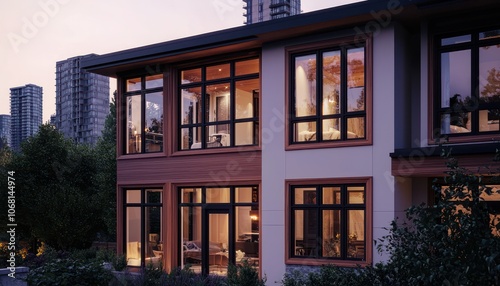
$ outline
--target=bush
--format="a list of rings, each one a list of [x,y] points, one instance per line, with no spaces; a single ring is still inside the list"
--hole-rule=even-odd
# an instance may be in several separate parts
[[[389,260],[384,263],[379,263],[372,267],[349,269],[332,266],[323,266],[319,272],[306,275],[296,272],[285,275],[281,283],[286,286],[308,285],[312,286],[333,285],[389,285],[393,286],[420,285],[500,285],[500,237],[494,234],[500,230],[498,211],[489,209],[484,200],[494,191],[484,184],[483,178],[460,167],[455,159],[447,159],[448,173],[444,180],[435,180],[433,186],[436,200],[435,204],[414,206],[406,210],[406,218],[404,222],[394,220],[388,230],[389,234],[377,241],[379,251],[390,254]],[[497,175],[493,180],[500,179]],[[447,158],[449,154],[443,154]]]
[[[104,269],[98,261],[80,261],[69,258],[67,259],[57,259],[51,262],[46,263],[42,266],[35,269],[30,270],[27,279],[28,284],[34,286],[65,286],[82,285],[107,286],[112,278],[110,271]]]
[[[113,267],[116,271],[122,271],[126,268],[127,264],[126,256],[122,254],[120,255],[116,255],[111,262]]]
[[[180,268],[175,268],[169,273],[164,272],[161,268],[148,265],[141,274],[139,278],[134,279],[131,277],[125,279],[126,281],[119,285],[150,286],[215,286],[228,286],[226,277],[211,275],[204,276],[200,274],[195,273],[187,267],[182,269]]]
[[[443,184],[436,180],[433,187],[436,199],[436,204],[428,206],[424,205],[410,207],[406,212],[407,223],[392,222],[389,234],[382,239],[378,249],[382,251],[387,251],[392,256],[385,266],[387,277],[393,285],[500,285],[500,238],[492,233],[492,228],[499,231],[500,227],[490,217],[490,211],[483,200],[492,193],[492,189],[484,185],[482,177],[471,173],[457,165],[457,161],[449,158],[448,163],[449,170]]]
[[[392,284],[387,284],[382,280],[384,276],[382,269],[367,267],[363,268],[359,267],[355,268],[345,268],[333,265],[325,265],[320,267],[319,272],[311,272],[306,274],[297,270],[290,273],[285,274],[281,284],[285,286],[340,286],[344,285],[355,286],[368,286],[366,285],[375,286],[390,285]]]
[[[228,267],[228,272],[227,279],[228,285],[233,286],[265,286],[266,278],[260,279],[258,273],[250,264],[247,260],[243,260],[243,264],[238,266],[231,264]]]

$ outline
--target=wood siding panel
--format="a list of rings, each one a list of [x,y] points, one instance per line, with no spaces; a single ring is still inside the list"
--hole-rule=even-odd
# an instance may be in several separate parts
[[[426,157],[421,154],[416,154],[415,156],[409,157],[392,158],[392,176],[415,177],[440,177],[445,176],[445,172],[449,170],[446,166],[447,159],[440,157]],[[495,162],[492,154],[476,154],[472,155],[454,156],[458,161],[458,165],[469,170],[470,172],[478,174],[497,173],[500,166],[500,162]]]
[[[253,152],[229,153],[189,156],[159,157],[128,159],[117,160],[117,181],[120,186],[146,185],[157,184],[162,185],[166,183],[181,183],[212,182],[217,185],[223,186],[229,184],[234,181],[249,180],[261,180],[261,151],[255,151]]]

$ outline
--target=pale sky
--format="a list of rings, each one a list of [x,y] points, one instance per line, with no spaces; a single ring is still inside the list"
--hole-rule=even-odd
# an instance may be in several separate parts
[[[93,53],[103,54],[205,33],[243,25],[244,20],[243,0],[237,0],[116,0],[20,0],[14,1],[0,0],[0,114],[10,114],[10,88],[32,83],[43,87],[43,122],[48,121],[51,114],[55,114],[55,66],[57,61],[64,60],[71,57]],[[360,0],[302,0],[301,4],[303,13],[359,1]],[[113,92],[116,88],[116,81],[112,79],[109,86]]]

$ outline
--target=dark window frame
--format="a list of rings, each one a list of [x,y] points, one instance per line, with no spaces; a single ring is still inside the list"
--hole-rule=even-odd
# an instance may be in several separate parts
[[[175,152],[182,152],[204,150],[210,150],[234,148],[249,146],[259,146],[259,130],[260,118],[259,114],[260,102],[260,87],[255,91],[257,94],[257,99],[253,98],[253,117],[236,119],[235,102],[236,93],[235,82],[245,80],[258,79],[260,83],[260,64],[258,73],[239,75],[235,75],[235,70],[236,62],[257,59],[260,61],[260,57],[251,56],[253,57],[239,58],[227,61],[212,62],[201,65],[191,66],[186,66],[178,69],[177,100],[176,112],[177,114],[177,134],[176,138],[177,146]],[[229,119],[221,121],[211,121],[207,119],[206,100],[206,87],[210,85],[220,84],[230,82],[229,113]],[[201,123],[194,123],[182,124],[182,90],[187,88],[200,88],[202,93],[201,98]],[[207,128],[211,126],[225,125],[229,125],[229,133],[230,135],[229,146],[207,147],[206,137]],[[235,125],[238,123],[245,123],[247,122],[253,123],[253,144],[239,145],[235,145]],[[191,133],[192,128],[201,128],[201,147],[193,149],[182,149],[182,129],[189,128]],[[210,80],[206,80],[206,68],[210,66],[228,64],[230,65],[230,73],[229,77],[221,78]],[[182,71],[193,69],[201,68],[201,80],[198,82],[183,84],[179,81],[183,80],[181,76]],[[193,142],[189,141],[188,144],[190,147]]]
[[[229,209],[230,220],[229,235],[229,239],[233,239],[233,243],[229,245],[228,252],[235,253],[235,245],[236,239],[234,235],[236,231],[235,226],[235,207],[251,207],[251,209],[260,212],[261,199],[260,198],[260,184],[249,184],[222,186],[206,186],[193,184],[179,185],[175,186],[177,194],[178,206],[177,238],[178,244],[176,248],[179,251],[177,265],[183,265],[182,256],[181,252],[183,251],[183,234],[181,230],[181,227],[183,223],[182,218],[182,209],[186,207],[191,208],[196,207],[200,207],[203,214],[206,210],[223,209]],[[206,190],[211,188],[229,188],[229,193],[230,197],[229,202],[219,203],[206,203]],[[257,198],[254,198],[252,193],[252,202],[236,202],[235,197],[236,188],[252,188],[253,193],[255,190]],[[201,202],[182,202],[182,193],[183,189],[201,189]],[[192,224],[191,218],[189,218],[188,224],[191,228]],[[202,229],[202,233],[205,233],[205,230]],[[259,237],[261,233],[259,230]],[[191,236],[189,239],[193,239]]]
[[[158,75],[162,75],[160,74],[150,74],[133,76],[123,77],[123,96],[122,94],[123,101],[122,108],[125,112],[122,120],[123,124],[122,130],[123,130],[122,138],[124,139],[122,143],[123,155],[151,154],[164,152],[165,136],[167,132],[166,128],[165,103],[164,89],[165,83],[164,77],[162,87],[158,87],[146,89],[146,77]],[[146,132],[144,132],[146,125],[146,94],[161,92],[162,94],[163,108],[163,120],[162,124],[163,128],[163,136],[159,151],[146,151]],[[129,143],[127,136],[127,131],[128,125],[126,112],[128,111],[127,100],[129,96],[136,96],[141,95],[141,131],[141,152],[131,153],[127,152],[127,146]],[[139,90],[127,91],[127,80],[134,78],[141,78],[141,87]]]
[[[318,220],[316,237],[321,238],[317,242],[318,248],[315,256],[304,253],[303,255],[297,253],[293,243],[291,244],[288,250],[290,257],[294,258],[299,257],[303,259],[324,259],[333,260],[356,261],[361,261],[366,260],[366,251],[365,254],[365,258],[359,259],[360,258],[347,257],[348,245],[348,211],[353,210],[363,210],[365,214],[364,217],[364,232],[367,233],[366,198],[364,204],[349,204],[347,187],[363,187],[365,198],[367,190],[366,184],[356,183],[350,184],[338,184],[296,185],[290,186],[290,214],[290,236],[292,243],[295,238],[295,227],[294,212],[297,210],[316,210],[316,215]],[[341,235],[340,239],[341,249],[340,257],[324,257],[321,255],[322,251],[322,242],[324,239],[322,235],[322,229],[323,219],[322,212],[325,210],[336,210],[340,211],[340,222]],[[295,190],[299,188],[307,188],[316,189],[315,192],[316,202],[313,204],[294,204]],[[324,204],[321,202],[323,189],[328,187],[339,187],[341,191],[341,204]],[[366,238],[364,242],[365,250],[366,248]]]
[[[144,187],[142,188],[125,188],[122,190],[123,194],[123,234],[124,234],[122,239],[123,245],[122,253],[126,255],[127,247],[127,208],[131,207],[134,208],[140,208],[141,222],[140,228],[141,236],[141,245],[147,245],[146,236],[146,227],[145,223],[146,219],[146,207],[159,207],[161,211],[163,207],[163,201],[164,191],[162,187]],[[146,203],[146,190],[158,190],[162,193],[160,203]],[[138,189],[141,193],[141,203],[127,203],[127,191],[137,191]],[[140,267],[142,268],[146,267],[145,261],[146,257],[146,247],[141,247],[141,266],[132,266],[128,265],[127,267]],[[165,218],[161,215],[160,219],[162,220]]]
[[[286,71],[287,75],[286,92],[286,124],[288,125],[286,129],[286,150],[293,150],[355,146],[364,146],[372,144],[372,132],[373,128],[372,124],[373,90],[372,85],[373,67],[372,52],[373,54],[372,35],[367,35],[361,39],[357,39],[354,37],[347,37],[334,39],[288,47],[286,49]],[[322,78],[322,74],[321,65],[316,65],[316,73],[317,77],[316,90],[316,115],[300,117],[295,117],[295,70],[295,58],[302,55],[316,54],[317,62],[322,62],[321,54],[324,52],[346,49],[355,49],[358,48],[364,48],[364,103],[365,107],[363,111],[347,112],[347,92],[342,93],[344,99],[339,108],[341,112],[337,114],[322,115],[322,80],[317,80]],[[294,141],[294,123],[301,122],[309,122],[313,119],[316,124],[316,130],[322,130],[322,120],[341,118],[341,139],[337,140],[322,140],[322,132],[317,132],[315,140],[307,141]],[[364,118],[364,138],[347,138],[347,118],[358,118],[362,114]],[[343,83],[341,87],[347,90],[346,77],[347,66],[344,62],[341,68],[343,70],[341,79]]]
[[[296,179],[286,180],[285,183],[285,263],[291,265],[300,265],[319,266],[327,264],[333,264],[344,267],[362,267],[371,265],[373,257],[373,192],[373,177],[343,177],[341,178]],[[356,259],[351,259],[343,260],[336,257],[309,257],[296,254],[293,226],[294,223],[292,218],[294,214],[292,207],[293,198],[291,188],[304,188],[330,186],[342,186],[340,185],[351,186],[364,186],[364,218],[365,224],[364,243],[364,260]],[[357,207],[362,206],[359,204],[352,204]],[[303,205],[309,207],[316,207],[313,205]],[[322,228],[322,224],[318,224],[318,228]]]
[[[432,49],[431,56],[432,61],[429,67],[432,68],[431,85],[430,90],[432,95],[431,102],[432,106],[431,111],[432,118],[429,125],[430,129],[430,137],[429,144],[436,144],[437,140],[443,138],[451,143],[469,142],[488,141],[493,140],[491,136],[500,134],[500,131],[479,131],[479,113],[481,110],[500,109],[500,102],[481,103],[479,100],[480,96],[479,85],[479,52],[481,47],[495,45],[500,45],[500,38],[488,39],[479,40],[479,33],[500,29],[499,25],[492,25],[478,28],[472,28],[468,27],[454,31],[437,31],[431,35],[430,40]],[[471,102],[463,107],[463,111],[470,114],[467,120],[471,121],[470,128],[470,132],[454,133],[441,133],[442,128],[441,115],[446,114],[450,114],[454,111],[452,107],[441,107],[442,97],[441,91],[442,85],[441,73],[442,69],[441,62],[441,57],[443,53],[459,51],[470,51],[471,76],[470,77],[471,82],[470,91]],[[440,40],[453,37],[464,36],[469,34],[471,38],[470,42],[465,42],[442,45]],[[461,95],[463,102],[466,96]]]

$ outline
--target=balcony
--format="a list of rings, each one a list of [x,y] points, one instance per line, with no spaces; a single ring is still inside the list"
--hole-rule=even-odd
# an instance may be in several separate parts
[[[272,9],[272,8],[276,8],[286,6],[290,7],[290,1],[284,0],[275,0],[277,1],[272,1],[269,7]]]

